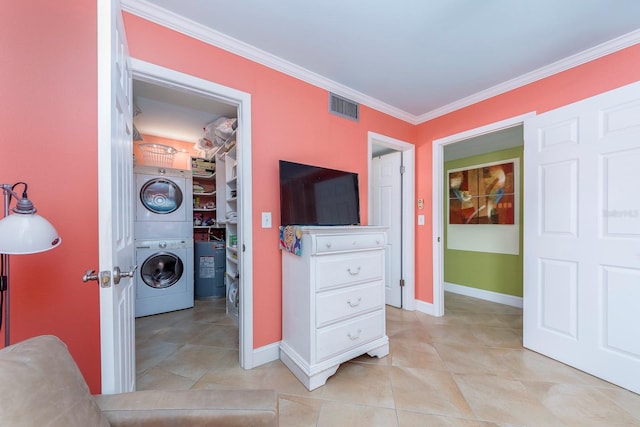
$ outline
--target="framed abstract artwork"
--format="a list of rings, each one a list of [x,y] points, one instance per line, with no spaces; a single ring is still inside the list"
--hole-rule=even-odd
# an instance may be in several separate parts
[[[497,163],[471,166],[467,168],[448,171],[449,209],[448,219],[450,224],[467,225],[471,224],[476,225],[488,224],[501,225],[512,225],[516,223],[516,197],[515,176],[517,164],[513,161],[508,161]]]

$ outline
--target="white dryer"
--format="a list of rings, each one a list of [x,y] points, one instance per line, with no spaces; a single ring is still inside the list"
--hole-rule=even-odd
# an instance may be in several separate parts
[[[134,167],[134,172],[136,192],[136,205],[134,238],[139,239],[158,239],[185,238],[193,236],[193,212],[192,179],[191,171],[142,165]]]
[[[138,317],[194,307],[194,300],[193,239],[168,239],[166,240],[135,240],[135,247],[137,268],[135,288],[136,297],[135,308],[135,316]]]

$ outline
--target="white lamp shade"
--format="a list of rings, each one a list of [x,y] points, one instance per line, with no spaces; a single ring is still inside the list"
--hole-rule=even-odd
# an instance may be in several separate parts
[[[13,213],[0,220],[0,253],[7,254],[31,254],[46,251],[54,248],[61,244],[61,239],[53,226],[45,219],[37,214],[25,214]]]

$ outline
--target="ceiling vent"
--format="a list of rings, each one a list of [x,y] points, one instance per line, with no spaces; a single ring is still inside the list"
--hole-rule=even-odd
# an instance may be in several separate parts
[[[359,104],[357,103],[329,92],[329,112],[354,121],[359,121]]]

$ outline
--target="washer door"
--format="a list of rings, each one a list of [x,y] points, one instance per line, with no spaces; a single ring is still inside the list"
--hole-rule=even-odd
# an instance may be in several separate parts
[[[145,183],[140,190],[140,199],[143,206],[150,211],[157,214],[169,214],[179,209],[183,202],[183,193],[177,184],[170,180],[163,178],[154,178]]]
[[[151,288],[160,289],[169,288],[178,282],[182,276],[184,271],[184,266],[179,257],[174,254],[166,252],[160,252],[146,259],[142,265],[140,272],[143,282]]]

